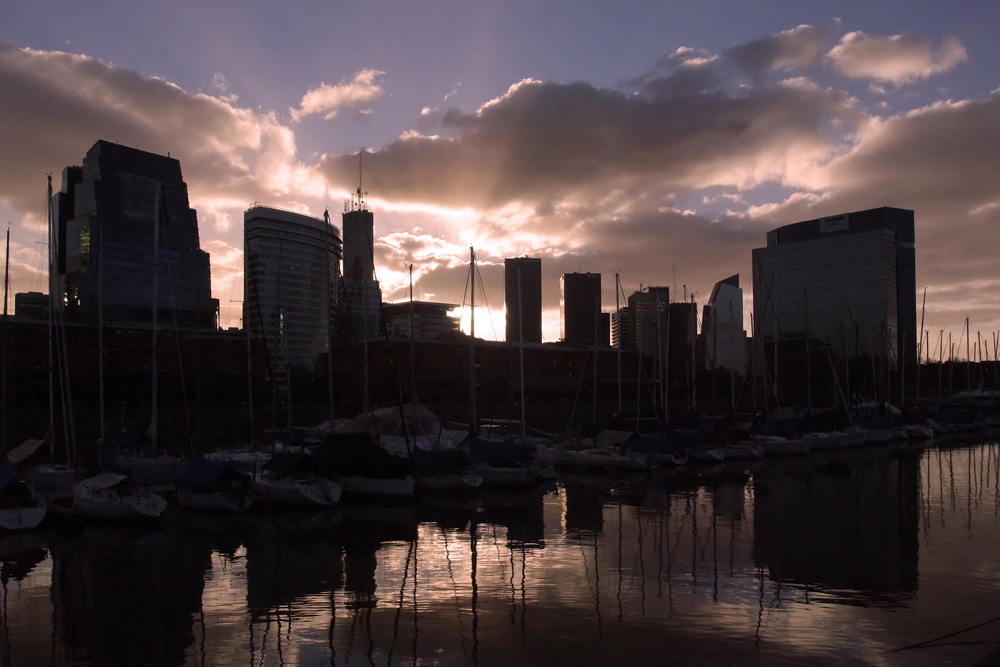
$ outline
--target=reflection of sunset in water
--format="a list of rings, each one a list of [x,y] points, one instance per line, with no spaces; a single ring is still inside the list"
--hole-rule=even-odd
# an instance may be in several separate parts
[[[969,664],[990,649],[999,629],[989,624],[942,645],[891,652],[990,620],[1000,601],[999,445],[895,457],[884,451],[854,451],[785,465],[768,463],[748,474],[737,470],[620,481],[571,474],[535,491],[490,492],[480,498],[385,508],[348,505],[319,522],[308,515],[253,515],[217,521],[175,512],[157,528],[51,527],[41,535],[47,550],[4,556],[3,636],[8,664],[108,664],[121,657],[164,664],[210,665],[377,664],[526,664],[659,664],[668,654],[696,665],[740,661],[881,664]]]

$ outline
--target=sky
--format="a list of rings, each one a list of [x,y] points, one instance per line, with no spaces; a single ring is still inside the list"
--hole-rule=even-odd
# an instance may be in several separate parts
[[[767,230],[790,222],[886,205],[915,210],[918,304],[927,289],[925,329],[958,333],[969,317],[973,336],[1000,329],[1000,40],[1000,3],[828,2],[577,2],[310,2],[6,3],[0,11],[0,220],[11,224],[11,292],[45,291],[45,175],[79,163],[97,139],[109,140],[178,158],[199,220],[202,248],[211,254],[213,288],[224,326],[240,326],[242,212],[255,202],[338,218],[345,201],[361,182],[375,216],[376,268],[386,301],[403,300],[412,262],[415,298],[463,304],[470,246],[475,247],[485,291],[477,295],[477,336],[503,338],[502,258],[525,255],[543,258],[543,338],[559,338],[559,275],[577,270],[602,273],[604,311],[615,309],[615,272],[626,296],[642,286],[664,285],[704,303],[715,282],[737,273],[746,292],[746,320],[749,327],[751,248],[765,246]]]

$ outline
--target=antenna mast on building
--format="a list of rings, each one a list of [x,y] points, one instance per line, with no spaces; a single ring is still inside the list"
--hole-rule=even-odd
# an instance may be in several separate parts
[[[363,211],[367,210],[367,204],[366,202],[367,192],[362,190],[363,160],[364,148],[359,151],[359,175],[358,186],[355,194],[353,194],[350,201],[345,203],[345,212],[356,211]]]

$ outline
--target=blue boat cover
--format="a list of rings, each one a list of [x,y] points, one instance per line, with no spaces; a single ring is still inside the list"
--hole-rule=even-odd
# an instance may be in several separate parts
[[[0,459],[0,489],[1,491],[17,478],[16,473],[5,458]]]
[[[320,445],[313,450],[312,456],[322,473],[328,476],[356,476],[392,479],[401,479],[413,473],[413,461],[401,458],[387,452],[369,438],[367,433],[359,434],[333,434],[326,437]]]
[[[428,475],[458,472],[468,467],[468,462],[463,451],[459,449],[437,450],[422,450],[418,448],[413,451],[412,457],[415,464],[415,472],[419,475]]]
[[[229,467],[222,463],[208,460],[203,457],[198,457],[186,466],[176,468],[171,475],[176,484],[187,486],[212,486]]]
[[[642,435],[626,442],[623,446],[627,451],[631,451],[645,453],[650,453],[665,454],[674,452],[675,448],[670,439],[665,435]]]
[[[535,445],[507,442],[497,442],[483,441],[475,438],[470,441],[469,456],[473,461],[501,465],[528,465],[532,460],[537,450]]]

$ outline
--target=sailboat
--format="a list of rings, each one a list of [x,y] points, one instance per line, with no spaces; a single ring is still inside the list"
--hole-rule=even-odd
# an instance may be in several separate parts
[[[470,418],[469,429],[469,458],[477,475],[481,476],[483,486],[518,486],[531,484],[538,480],[539,472],[536,460],[537,444],[529,444],[523,441],[508,440],[500,442],[490,440],[488,432],[483,434],[487,439],[480,438],[476,408],[476,393],[475,294],[476,259],[474,248],[470,247],[470,290],[469,381]]]
[[[251,476],[229,463],[211,461],[203,457],[198,457],[188,465],[173,472],[173,478],[176,489],[175,499],[179,505],[187,508],[218,512],[242,512],[249,508],[253,499],[253,486]]]
[[[73,508],[89,517],[110,520],[131,520],[157,517],[166,509],[167,503],[163,497],[151,491],[145,483],[139,483],[118,472],[103,472],[95,476],[73,484]],[[102,458],[106,458],[110,451],[105,425],[104,396],[104,358],[103,335],[104,323],[103,302],[104,256],[104,232],[102,224],[98,231],[98,296],[100,421]],[[156,280],[158,256],[158,232],[160,221],[161,193],[160,184],[157,183],[154,198],[154,292],[156,288]],[[156,391],[154,382],[154,416],[156,408],[155,401]]]
[[[37,527],[45,517],[47,509],[47,503],[45,499],[36,489],[19,477],[12,467],[0,458],[0,528],[8,530],[18,530],[31,529]]]
[[[167,508],[167,502],[163,497],[153,492],[144,484],[137,483],[126,475],[109,472],[105,472],[76,483],[73,487],[73,508],[88,517],[109,520],[155,519]]]
[[[69,465],[56,463],[54,450],[55,434],[55,414],[53,365],[58,359],[54,346],[54,339],[56,299],[56,288],[54,259],[56,250],[55,241],[56,237],[52,212],[52,190],[51,175],[49,175],[47,191],[48,221],[48,261],[49,283],[48,334],[48,378],[49,400],[49,425],[43,439],[31,438],[9,452],[7,458],[11,465],[17,467],[19,475],[37,489],[46,493],[67,491],[71,489],[75,476],[75,470]],[[28,463],[27,460],[44,445],[48,445],[48,463]],[[60,361],[60,378],[63,378],[62,365]]]
[[[298,506],[328,506],[339,502],[343,489],[342,485],[324,476],[322,468],[310,454],[294,452],[277,452],[261,469],[254,481],[254,488],[260,498],[283,505]]]
[[[155,199],[153,246],[152,305],[152,336],[150,368],[151,372],[151,400],[150,421],[146,431],[151,450],[148,455],[141,455],[134,447],[130,454],[120,458],[120,464],[129,470],[129,475],[134,479],[150,484],[163,485],[171,482],[174,471],[187,464],[187,459],[183,457],[171,456],[159,451],[158,442],[159,345],[158,341],[160,329],[159,320],[160,227],[164,224],[163,217],[165,204],[163,200],[161,186],[157,184]]]

